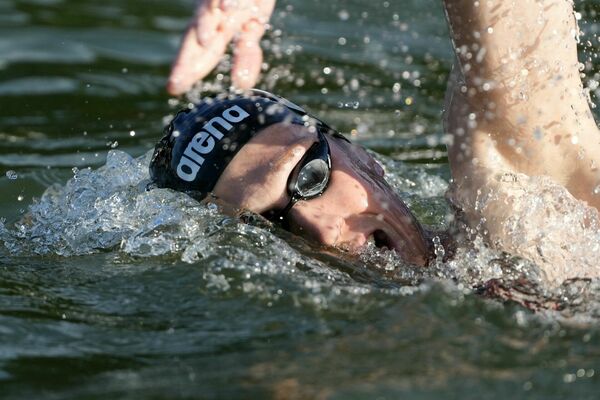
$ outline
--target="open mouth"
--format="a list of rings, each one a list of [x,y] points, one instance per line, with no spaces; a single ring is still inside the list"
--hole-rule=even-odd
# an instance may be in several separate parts
[[[377,248],[388,249],[393,249],[394,247],[390,237],[382,230],[375,230],[372,235],[374,243]]]

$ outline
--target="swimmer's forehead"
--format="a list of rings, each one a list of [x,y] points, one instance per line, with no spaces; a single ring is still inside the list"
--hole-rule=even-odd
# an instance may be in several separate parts
[[[313,129],[301,125],[285,123],[277,123],[266,128],[255,135],[239,152],[233,159],[223,173],[215,187],[214,194],[238,208],[246,208],[259,213],[274,207],[280,202],[285,201],[287,197],[286,187],[288,178],[294,167],[316,139],[316,134]]]
[[[268,166],[272,169],[268,173],[277,173],[282,165],[286,163],[291,158],[297,158],[298,153],[304,151],[315,141],[316,137],[315,129],[310,127],[282,122],[270,126],[262,130],[252,138],[236,156],[232,162],[241,159],[246,159],[245,163]]]

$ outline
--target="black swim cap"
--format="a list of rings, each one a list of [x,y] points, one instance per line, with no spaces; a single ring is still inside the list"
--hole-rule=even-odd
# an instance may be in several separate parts
[[[282,98],[264,91],[254,90],[249,94],[222,95],[204,99],[199,103],[188,109],[180,111],[165,129],[165,135],[156,146],[149,168],[152,181],[160,188],[169,188],[188,193],[200,199],[213,189],[222,173],[237,153],[250,139],[264,128],[280,122],[324,128],[326,133],[342,136],[319,120],[309,115],[300,107]]]

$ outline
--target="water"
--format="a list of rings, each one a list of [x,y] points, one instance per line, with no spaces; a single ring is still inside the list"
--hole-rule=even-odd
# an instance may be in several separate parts
[[[0,399],[43,398],[332,398],[486,398],[595,399],[600,388],[600,282],[580,279],[553,290],[540,285],[539,269],[527,262],[487,249],[476,235],[449,260],[424,271],[404,265],[391,253],[369,251],[357,258],[301,240],[253,216],[245,215],[246,224],[221,213],[216,204],[200,205],[183,195],[162,190],[146,192],[148,152],[161,134],[163,123],[180,105],[165,95],[162,87],[182,29],[191,11],[192,1],[125,1],[5,0],[0,3],[0,204]],[[443,94],[452,56],[440,2],[432,0],[366,3],[359,1],[292,1],[279,2],[266,43],[269,69],[261,86],[292,98],[378,153],[391,181],[425,223],[435,227],[447,227],[450,211],[443,198],[449,176],[440,124]],[[583,18],[582,55],[593,100],[597,89],[597,2],[578,2]],[[226,62],[202,88],[227,87]]]

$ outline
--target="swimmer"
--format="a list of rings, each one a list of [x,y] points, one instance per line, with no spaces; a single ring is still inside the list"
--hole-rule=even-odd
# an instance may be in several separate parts
[[[444,116],[444,131],[449,135],[448,156],[453,178],[447,196],[463,213],[467,223],[485,236],[490,245],[531,260],[543,267],[549,281],[557,283],[570,277],[599,277],[600,267],[595,259],[569,252],[573,240],[585,240],[587,227],[598,228],[600,203],[600,136],[582,85],[577,52],[578,31],[572,0],[525,0],[517,2],[504,0],[443,0],[456,59],[448,85]],[[171,73],[168,89],[173,94],[180,94],[205,75],[222,55],[227,41],[237,38],[234,56],[233,83],[241,89],[254,86],[262,58],[258,44],[273,4],[271,0],[211,0],[200,3],[194,24],[190,25]],[[555,232],[543,229],[547,222],[571,214],[576,207],[579,211]],[[534,215],[532,204],[542,201]],[[415,246],[416,251],[425,250],[425,245]],[[411,223],[413,234],[419,230]]]
[[[178,113],[166,129],[164,138],[157,144],[150,165],[151,178],[158,187],[169,188],[185,192],[198,199],[203,199],[209,193],[237,209],[250,210],[286,227],[291,231],[314,239],[322,244],[358,251],[371,239],[377,246],[395,249],[404,260],[415,265],[425,266],[432,258],[431,233],[424,229],[400,198],[385,181],[383,168],[361,147],[354,144],[324,122],[308,114],[300,107],[282,98],[263,91],[255,90],[246,95],[236,94],[208,98],[191,108]]]

